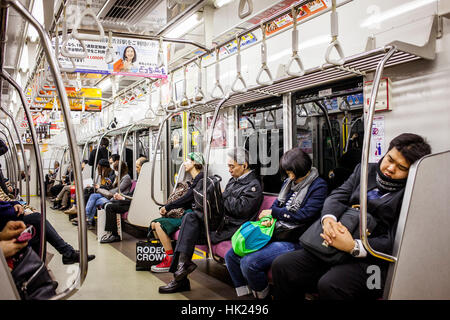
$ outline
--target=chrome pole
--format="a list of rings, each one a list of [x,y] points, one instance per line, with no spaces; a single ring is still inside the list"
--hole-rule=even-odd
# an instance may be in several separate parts
[[[13,149],[11,152],[11,163],[14,169],[14,175],[15,179],[14,184],[14,190],[17,186],[17,182],[19,182],[19,190],[20,196],[22,193],[22,181],[20,173],[20,167],[18,157],[18,152],[13,137],[9,128],[5,123],[1,122],[0,123],[6,130],[7,130],[9,139]],[[12,155],[12,151],[14,151],[15,155],[15,159]]]
[[[22,4],[17,0],[13,0],[9,1],[3,0],[3,4],[9,4],[26,20],[33,25],[38,33],[50,67],[61,104],[61,108],[63,112],[64,121],[66,125],[66,132],[71,153],[73,163],[76,191],[78,216],[79,226],[78,230],[79,236],[80,260],[79,268],[80,272],[79,277],[68,289],[54,297],[54,299],[60,299],[68,297],[75,292],[75,288],[83,283],[87,274],[88,265],[87,256],[87,235],[85,206],[83,197],[83,193],[81,169],[81,164],[79,158],[79,154],[76,149],[76,138],[72,122],[70,116],[70,107],[58,64],[55,58],[50,39],[43,27],[40,24]],[[43,204],[45,208],[45,198],[42,163],[40,163],[39,168],[41,180],[41,196],[44,201]],[[45,225],[45,216],[43,216],[43,221]]]
[[[395,262],[397,258],[384,253],[378,252],[372,249],[368,241],[367,226],[367,203],[368,181],[368,167],[370,147],[370,140],[372,131],[373,119],[375,111],[375,105],[380,83],[381,77],[386,63],[389,59],[397,50],[395,46],[392,46],[378,65],[375,74],[373,84],[367,116],[364,133],[363,148],[361,163],[360,186],[360,235],[362,243],[366,250],[373,256],[390,262]]]
[[[18,139],[20,150],[22,154],[22,157],[26,184],[26,198],[27,204],[30,204],[30,188],[29,181],[28,166],[25,155],[24,146],[21,138],[16,124],[12,115],[8,112],[2,107],[0,107],[0,111],[1,109],[10,119],[13,124],[13,127]]]
[[[209,252],[209,256],[218,262],[219,262],[213,254],[212,249],[211,240],[209,230],[208,205],[207,204],[207,184],[209,164],[211,146],[213,137],[213,133],[220,110],[223,104],[230,98],[230,94],[228,92],[215,108],[214,114],[210,128],[206,145],[207,145],[204,169],[203,186],[203,213],[205,229],[206,232],[207,244]]]

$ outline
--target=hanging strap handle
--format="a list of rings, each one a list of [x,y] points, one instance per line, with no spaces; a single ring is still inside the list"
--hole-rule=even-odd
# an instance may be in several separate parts
[[[61,47],[61,55],[68,58],[73,58],[84,59],[88,55],[86,46],[85,45],[83,41],[79,41],[83,49],[84,50],[80,53],[69,52],[68,47],[67,49],[69,39],[73,37],[72,33],[69,37],[68,33],[67,26],[66,7],[64,5],[63,12],[63,30],[62,35],[63,41]]]
[[[271,85],[273,82],[273,78],[271,73],[267,65],[267,55],[266,34],[266,26],[263,24],[261,24],[262,37],[261,48],[261,56],[262,64],[256,79],[257,84],[262,85]],[[261,81],[261,78],[264,73],[266,73],[269,79],[268,81]]]
[[[183,70],[183,90],[181,99],[179,104],[181,108],[182,107],[188,106],[189,108],[191,105],[191,103],[188,97],[187,96],[187,65],[184,65]]]
[[[332,0],[331,24],[331,34],[332,40],[330,44],[327,48],[325,55],[326,62],[335,65],[340,66],[344,64],[345,60],[345,56],[342,49],[341,45],[338,39],[338,14],[336,11],[336,0]],[[335,48],[340,58],[337,60],[330,58],[331,52],[333,48]]]
[[[243,93],[247,91],[247,86],[241,72],[241,43],[242,39],[240,36],[236,36],[237,46],[236,64],[237,74],[231,88],[232,91],[238,93]],[[239,81],[240,81],[243,87],[242,89],[237,89],[236,85],[237,85]]]
[[[202,62],[202,58],[200,57],[198,57],[195,63],[196,64],[198,73],[197,74],[197,85],[195,89],[194,98],[194,100],[198,102],[199,101],[203,100],[205,96],[202,89],[202,65],[201,67]]]
[[[302,76],[306,73],[305,72],[303,64],[298,54],[298,28],[297,30],[298,21],[297,23],[298,10],[293,7],[292,10],[293,25],[292,38],[292,56],[287,66],[287,68],[286,73],[291,76],[298,76],[296,77]],[[291,70],[292,66],[293,66],[294,62],[296,62],[299,69],[299,72],[295,72]]]
[[[219,56],[220,48],[216,48],[215,51],[216,56],[215,73],[215,85],[211,93],[211,97],[215,99],[222,99],[225,95],[224,91],[220,83],[220,69]],[[217,90],[217,88],[220,92],[220,95],[215,95],[215,93]]]
[[[240,0],[238,14],[240,19],[243,19],[247,17],[252,14],[253,10],[253,5],[252,0]],[[245,11],[245,7],[247,3],[247,11]]]
[[[156,112],[157,117],[158,116],[164,116],[165,114],[165,110],[162,103],[162,80],[163,82],[162,78],[159,83],[159,97],[158,104]]]
[[[163,41],[163,37],[160,37],[159,42],[158,54],[157,61],[157,67],[160,68],[164,67],[164,58]]]
[[[105,35],[103,27],[92,8],[91,9],[92,1],[93,0],[86,0],[86,7],[84,11],[77,17],[72,33],[74,38],[78,40],[101,41],[104,39]],[[88,16],[89,16],[93,18],[95,23],[96,23],[99,31],[99,35],[83,34],[78,33],[78,30],[81,24],[81,22]]]
[[[169,97],[170,97],[169,101],[164,107],[167,113],[168,112],[176,110],[176,105],[173,99],[173,73],[171,73],[170,76],[170,80],[168,84],[169,86]]]
[[[113,63],[114,59],[114,53],[112,43],[112,31],[109,31],[108,34],[108,46],[105,53],[104,59],[107,64],[109,64]]]

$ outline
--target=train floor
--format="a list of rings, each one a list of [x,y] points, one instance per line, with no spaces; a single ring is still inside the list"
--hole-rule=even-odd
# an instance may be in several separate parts
[[[96,231],[88,230],[88,248],[89,254],[95,254],[96,258],[89,262],[87,276],[80,290],[70,297],[70,300],[196,300],[244,300],[253,299],[252,296],[237,298],[229,276],[224,266],[212,260],[206,259],[194,260],[198,267],[190,276],[191,291],[172,294],[158,294],[158,287],[166,284],[173,278],[171,273],[153,273],[149,271],[135,271],[136,243],[139,239],[123,232],[123,241],[110,244],[101,244],[97,241]],[[61,255],[47,242],[47,257],[48,267],[58,283],[58,292],[65,289],[72,283],[78,272],[78,264],[68,265],[63,265]],[[47,201],[47,218],[64,240],[77,249],[78,245],[77,227],[71,224],[67,215],[60,211],[51,209],[51,202]],[[39,205],[38,198],[33,198],[32,202],[38,209]]]

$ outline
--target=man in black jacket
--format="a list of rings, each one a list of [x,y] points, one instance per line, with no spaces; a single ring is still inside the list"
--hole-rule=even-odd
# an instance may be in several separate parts
[[[100,159],[104,159],[108,160],[109,154],[108,148],[109,144],[109,140],[105,137],[104,136],[101,140],[99,149],[98,150],[97,162],[95,162],[95,157],[97,153],[97,148],[93,149],[90,153],[88,163],[92,168],[91,174],[91,178],[94,179],[94,176],[95,168],[100,160]]]
[[[211,242],[216,243],[230,239],[235,232],[243,223],[252,219],[257,214],[263,199],[262,189],[260,183],[255,174],[249,167],[249,159],[247,151],[242,148],[235,148],[229,152],[228,169],[232,177],[228,183],[222,195],[225,212],[223,223],[219,230],[211,232]],[[184,215],[177,243],[174,252],[174,257],[169,271],[174,273],[174,279],[167,285],[159,288],[159,293],[172,293],[190,290],[190,283],[187,277],[189,273],[193,272],[197,266],[191,261],[194,251],[195,245],[205,240],[206,236],[204,226],[204,221],[195,212],[191,212]]]
[[[331,300],[377,298],[381,296],[386,277],[388,262],[372,257],[365,249],[359,239],[354,239],[345,226],[338,222],[343,213],[351,206],[359,206],[360,184],[360,165],[358,165],[351,176],[347,179],[343,185],[333,191],[325,201],[321,218],[323,230],[321,236],[328,245],[348,253],[348,258],[345,262],[335,265],[330,265],[305,249],[291,252],[278,257],[272,264],[275,299],[303,299],[306,291],[317,289],[320,298]],[[388,153],[376,164],[369,164],[367,204],[368,211],[378,223],[368,238],[368,242],[374,250],[391,254],[405,187],[410,166],[417,160],[430,153],[431,149],[422,137],[414,134],[404,133],[393,139],[390,143]],[[374,267],[380,271],[380,286],[368,286],[368,281],[373,273]]]

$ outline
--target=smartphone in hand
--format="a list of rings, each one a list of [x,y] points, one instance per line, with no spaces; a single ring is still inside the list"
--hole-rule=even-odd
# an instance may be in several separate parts
[[[35,228],[31,225],[25,229],[19,236],[17,239],[17,242],[26,242],[32,239],[35,233]]]

